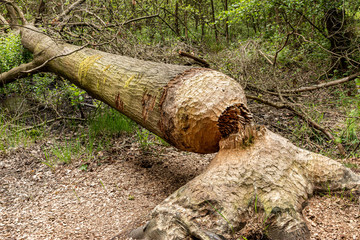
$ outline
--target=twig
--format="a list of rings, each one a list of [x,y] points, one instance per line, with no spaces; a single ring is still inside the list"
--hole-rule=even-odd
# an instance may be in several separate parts
[[[263,99],[255,96],[250,95],[246,95],[247,99],[252,99],[263,103],[270,106],[280,109],[287,109],[293,112],[294,113],[306,122],[311,126],[316,129],[323,133],[328,139],[332,140],[336,144],[339,151],[341,155],[345,156],[346,154],[345,150],[341,143],[336,143],[334,136],[323,127],[311,119],[306,113],[301,110],[299,111],[289,104],[284,102],[282,103],[281,104],[266,100]]]
[[[209,68],[210,66],[210,64],[203,59],[197,57],[189,53],[183,52],[184,51],[179,51],[179,55],[182,56],[189,58],[190,58],[204,66],[204,67]]]

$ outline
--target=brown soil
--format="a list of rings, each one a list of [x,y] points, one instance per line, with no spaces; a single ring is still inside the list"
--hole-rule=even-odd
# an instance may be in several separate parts
[[[0,154],[0,239],[110,239],[118,234],[117,239],[125,239],[128,231],[139,226],[145,222],[150,211],[164,199],[178,188],[197,175],[207,166],[213,155],[201,155],[178,151],[172,147],[155,146],[149,151],[142,150],[138,144],[127,139],[118,139],[107,152],[99,152],[96,158],[88,163],[87,171],[82,171],[79,167],[84,163],[79,159],[75,159],[69,164],[58,165],[53,169],[42,163],[45,158],[43,150],[50,143],[44,142],[35,144],[28,147],[20,147]],[[312,239],[360,239],[360,208],[359,204],[349,200],[348,196],[341,197],[340,193],[326,193],[323,197],[317,195],[310,200],[308,205],[304,210],[304,214],[312,234]]]

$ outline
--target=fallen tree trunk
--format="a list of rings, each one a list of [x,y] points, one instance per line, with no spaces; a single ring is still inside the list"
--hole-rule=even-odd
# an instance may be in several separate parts
[[[67,44],[56,43],[49,37],[41,33],[30,24],[21,29],[23,45],[37,56],[46,59],[54,58],[46,66],[46,70],[53,72],[66,78],[76,85],[85,90],[94,97],[106,103],[129,117],[178,148],[183,150],[201,153],[209,153],[219,151],[218,143],[221,137],[217,127],[218,116],[229,106],[240,103],[246,105],[244,93],[238,83],[222,73],[212,70],[144,61],[132,58],[111,54],[87,48],[77,51],[79,47]],[[55,57],[59,55],[67,55],[60,57]]]
[[[220,150],[206,171],[182,187],[154,209],[147,224],[131,232],[132,238],[162,240],[189,239],[205,240],[227,239],[244,236],[248,238],[265,234],[271,239],[309,239],[310,234],[301,213],[307,199],[317,190],[358,189],[360,185],[360,177],[332,159],[298,148],[282,137],[254,124],[251,114],[247,108],[245,95],[240,85],[232,79],[221,73],[209,69],[195,68],[142,61],[90,49],[79,49],[75,46],[55,42],[32,26],[27,24],[21,28],[23,45],[34,53],[35,58],[52,59],[45,64],[45,70],[61,75],[85,90],[90,94],[120,111],[180,149],[203,153],[215,152]]]

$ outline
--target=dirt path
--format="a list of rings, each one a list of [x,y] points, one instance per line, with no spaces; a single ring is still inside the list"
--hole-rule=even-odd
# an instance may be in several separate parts
[[[158,147],[150,153],[143,152],[136,143],[116,143],[109,151],[99,153],[97,159],[89,163],[86,171],[82,171],[78,168],[83,164],[80,160],[74,161],[70,164],[57,166],[54,171],[43,163],[44,157],[42,149],[46,144],[42,143],[26,148],[19,148],[7,153],[0,153],[0,239],[109,239],[122,232],[118,239],[126,239],[124,233],[144,223],[148,214],[153,208],[174,191],[198,174],[205,168],[212,156],[208,155],[200,155],[177,151],[170,147]],[[329,196],[321,197],[317,196],[312,199],[304,210],[305,215],[312,233],[312,239],[360,239],[360,206],[344,198]]]

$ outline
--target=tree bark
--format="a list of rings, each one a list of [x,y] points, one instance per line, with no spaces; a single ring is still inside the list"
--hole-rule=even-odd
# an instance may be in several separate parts
[[[48,59],[71,52],[77,51],[72,54],[60,57],[50,61],[46,64],[46,70],[53,72],[66,78],[79,87],[85,89],[88,93],[118,110],[178,148],[183,150],[201,153],[209,153],[218,151],[221,136],[217,126],[218,117],[228,106],[241,103],[247,105],[243,90],[236,81],[225,75],[214,70],[143,61],[132,58],[111,54],[86,48],[77,52],[78,47],[73,45],[57,43],[32,26],[28,25],[21,30],[23,45],[37,56]]]
[[[298,148],[282,137],[264,128],[255,131],[251,141],[238,141],[244,137],[238,133],[221,140],[220,150],[205,172],[195,178],[179,189],[165,200],[152,211],[149,222],[144,226],[131,232],[130,236],[136,239],[170,240],[183,239],[217,240],[226,239],[260,239],[266,235],[267,239],[285,240],[298,239],[310,239],[310,233],[302,215],[302,210],[309,198],[318,190],[329,191],[355,188],[359,189],[360,177],[341,164],[329,158]]]

